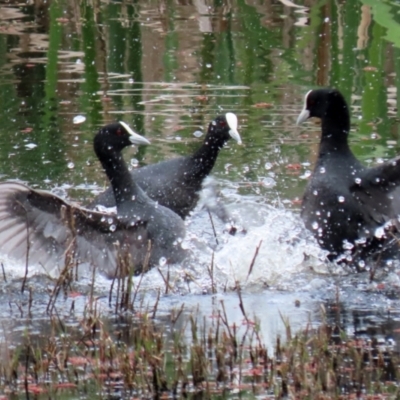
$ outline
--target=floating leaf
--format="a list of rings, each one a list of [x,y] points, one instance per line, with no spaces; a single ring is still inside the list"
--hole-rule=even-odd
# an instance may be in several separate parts
[[[301,205],[302,203],[302,199],[301,199],[297,197],[293,199],[292,202],[293,205]]]
[[[260,102],[260,103],[253,104],[253,106],[251,107],[258,108],[272,108],[273,106],[273,104],[264,102]]]
[[[29,127],[26,128],[22,130],[21,129],[21,133],[29,133],[33,131],[33,128]]]
[[[364,71],[368,71],[377,72],[378,70],[376,67],[372,66],[367,66],[363,68]]]
[[[291,164],[287,164],[286,167],[287,169],[292,170],[300,170],[302,168],[301,164],[295,163]]]
[[[64,24],[70,21],[69,19],[64,17],[59,17],[61,18],[56,18],[56,21],[62,24]]]

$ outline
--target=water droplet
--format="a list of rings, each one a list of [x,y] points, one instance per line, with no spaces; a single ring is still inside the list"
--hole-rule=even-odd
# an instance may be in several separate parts
[[[27,143],[29,144],[25,144],[25,147],[28,149],[32,149],[38,146],[36,145],[38,144],[31,143]]]
[[[361,180],[362,182],[361,178],[357,178],[359,177],[355,178],[355,183],[359,185],[360,183],[361,185]]]
[[[312,228],[315,230],[317,230],[319,226],[318,222],[314,221],[312,224]]]
[[[264,187],[271,188],[275,186],[276,185],[276,181],[272,178],[271,177],[267,177],[263,179],[262,180],[261,182]]]
[[[142,236],[140,234],[138,237],[138,240],[142,240]]]
[[[272,163],[268,162],[266,162],[264,166],[264,167],[266,170],[270,170],[272,167]]]
[[[132,158],[130,162],[131,166],[136,168],[137,166],[138,168],[139,162],[136,158]]]
[[[80,124],[86,121],[86,117],[82,115],[78,115],[73,118],[73,123],[76,124]]]
[[[342,203],[345,201],[345,197],[343,196],[338,196],[338,200],[341,204]]]
[[[208,63],[206,64],[206,68],[211,68],[212,66],[212,64]]]
[[[375,237],[379,239],[381,239],[385,236],[385,232],[384,227],[379,227],[375,230],[374,235]]]
[[[299,176],[300,179],[308,179],[311,175],[312,174],[310,170],[306,170],[303,175]]]
[[[73,162],[69,162],[67,165],[67,166],[69,169],[73,169],[74,167],[74,163]]]
[[[320,172],[322,174],[324,174],[326,171],[325,167],[320,167],[319,173]]]
[[[344,240],[343,243],[343,249],[348,250],[350,250],[354,248],[354,245],[348,241],[346,240]]]
[[[354,242],[358,245],[362,245],[366,243],[367,241],[366,237],[362,237],[358,239]]]
[[[108,222],[107,220],[108,224],[112,224],[113,222],[113,218],[108,218]]]
[[[168,260],[164,257],[161,257],[159,260],[159,264],[161,267],[165,265],[167,261]]]
[[[180,141],[183,139],[179,136],[177,136],[176,135],[175,140]]]
[[[314,190],[313,193],[313,195],[317,196],[318,195],[318,191],[316,190]]]
[[[203,132],[199,130],[197,130],[193,133],[193,137],[194,136],[198,138],[202,136],[203,134]]]
[[[366,265],[364,261],[362,260],[361,259],[358,263],[359,268],[363,268],[361,269],[365,268],[365,264]]]
[[[115,224],[111,224],[109,228],[110,231],[113,232],[116,230],[116,225]]]

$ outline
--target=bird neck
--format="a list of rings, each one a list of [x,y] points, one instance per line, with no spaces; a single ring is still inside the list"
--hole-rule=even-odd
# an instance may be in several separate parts
[[[344,153],[351,152],[348,143],[348,136],[350,128],[349,118],[336,119],[325,116],[322,120],[322,135],[321,139],[319,152],[321,156],[327,153],[337,152]]]
[[[225,141],[219,138],[208,134],[202,146],[193,154],[192,158],[197,167],[196,171],[199,175],[203,176],[207,176],[211,171],[215,163],[218,156],[219,152],[224,145]]]
[[[133,181],[127,166],[123,158],[121,153],[118,153],[101,157],[100,156],[101,163],[109,179],[112,186],[117,208],[126,202],[131,202],[136,196],[140,195],[140,190],[137,184]]]

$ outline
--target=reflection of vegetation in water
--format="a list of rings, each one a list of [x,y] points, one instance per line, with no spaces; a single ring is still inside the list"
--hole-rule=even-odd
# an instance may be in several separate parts
[[[2,89],[4,130],[32,128],[32,134],[5,141],[2,150],[5,158],[17,144],[20,150],[13,160],[13,169],[3,160],[3,171],[8,176],[39,180],[49,177],[59,181],[66,172],[74,182],[81,182],[80,172],[67,170],[60,150],[80,166],[86,158],[93,159],[91,146],[84,146],[78,151],[71,151],[72,135],[65,135],[75,128],[86,141],[91,141],[93,133],[104,120],[124,119],[141,133],[161,138],[180,136],[183,140],[166,140],[148,148],[140,148],[139,161],[146,154],[146,162],[153,162],[193,151],[200,143],[192,137],[192,132],[200,126],[205,127],[216,115],[228,110],[238,113],[244,128],[244,138],[249,147],[234,159],[234,168],[229,169],[229,178],[240,179],[241,165],[251,165],[253,178],[266,173],[254,157],[259,150],[265,152],[265,161],[282,159],[286,162],[301,162],[309,159],[309,144],[293,146],[300,141],[293,123],[305,91],[315,85],[337,86],[356,106],[360,105],[363,119],[359,120],[359,108],[352,115],[359,132],[355,148],[358,155],[365,158],[393,155],[396,149],[388,151],[385,146],[392,129],[398,129],[397,122],[388,117],[386,75],[397,70],[396,58],[391,50],[389,29],[378,16],[387,13],[393,13],[389,25],[398,24],[393,5],[372,5],[372,22],[366,26],[363,8],[371,2],[336,2],[314,1],[307,12],[275,3],[254,3],[238,0],[229,3],[218,1],[204,8],[202,2],[184,6],[169,0],[161,7],[154,2],[102,3],[81,2],[77,10],[63,3],[53,2],[39,11],[34,7],[21,8],[19,12],[29,13],[29,21],[46,21],[40,28],[42,42],[48,41],[46,65],[33,59],[19,64],[14,63],[18,91],[9,81],[10,75],[1,75]],[[10,47],[16,50],[22,41],[20,36],[0,34],[1,59],[6,61]],[[224,164],[232,162],[232,152],[222,152],[215,171],[225,173]],[[40,149],[27,152],[22,144],[29,139],[43,143]],[[72,115],[86,114],[86,123],[76,128],[71,127]],[[57,96],[72,103],[61,107],[52,99]],[[359,30],[366,27],[368,35],[361,46]],[[165,81],[165,86],[142,81],[155,78]],[[37,161],[41,156],[44,151],[43,157],[53,163],[52,167]],[[379,133],[381,140],[370,140],[370,134]],[[300,18],[308,18],[308,24],[296,25]],[[363,71],[366,66],[375,67],[376,71]],[[27,104],[20,113],[21,98]],[[75,52],[79,54],[68,58],[64,54]],[[280,155],[270,152],[272,148],[280,150]],[[265,103],[267,108],[253,106]],[[57,142],[61,136],[65,142]],[[25,168],[32,163],[34,168]]]
[[[168,0],[166,5],[165,16],[166,19],[165,24],[165,50],[163,56],[164,74],[164,78],[166,82],[174,82],[176,79],[176,74],[179,66],[177,54],[179,49],[179,40],[178,33],[175,27],[176,21],[175,5],[173,1]]]
[[[52,179],[61,175],[67,169],[65,160],[59,162],[60,154],[66,149],[64,135],[60,127],[60,120],[58,116],[59,109],[58,106],[57,90],[59,77],[59,53],[61,48],[62,38],[62,28],[57,20],[62,16],[62,6],[57,2],[51,2],[49,9],[50,28],[49,29],[49,45],[47,53],[46,75],[44,86],[44,97],[41,101],[42,110],[39,114],[41,117],[39,125],[36,126],[34,133],[42,159],[49,162],[51,168],[38,168],[38,179]],[[38,157],[36,150],[33,154]]]
[[[375,22],[384,27],[386,31],[385,38],[392,43],[397,47],[400,47],[400,38],[399,31],[400,27],[399,4],[396,4],[396,2],[378,1],[370,0],[361,0],[362,3],[369,6],[371,9]]]
[[[129,48],[129,53],[127,57],[127,63],[128,71],[132,76],[136,92],[130,96],[131,106],[135,112],[133,116],[134,126],[141,135],[145,135],[144,112],[145,110],[143,104],[140,104],[143,99],[142,91],[143,87],[142,58],[143,53],[142,46],[141,28],[138,11],[139,5],[139,0],[135,0],[133,5],[127,5],[127,15],[130,22],[127,33],[126,40],[130,45]],[[147,148],[141,147],[138,152],[142,152]]]
[[[81,7],[81,12],[83,17],[82,30],[82,50],[84,54],[83,60],[84,62],[84,79],[81,85],[81,95],[79,98],[81,113],[85,114],[92,129],[99,126],[103,122],[102,109],[102,105],[99,94],[100,89],[99,74],[99,67],[106,76],[106,72],[104,69],[105,46],[100,27],[99,29],[95,20],[95,11],[93,7],[86,2],[82,2]],[[101,54],[97,53],[102,50]]]

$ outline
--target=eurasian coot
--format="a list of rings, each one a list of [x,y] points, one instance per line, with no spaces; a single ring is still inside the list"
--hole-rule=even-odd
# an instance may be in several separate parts
[[[398,251],[397,241],[387,231],[393,231],[400,208],[400,199],[396,191],[400,182],[400,157],[371,168],[366,168],[355,157],[348,145],[348,138],[350,127],[349,107],[339,90],[325,88],[310,91],[306,94],[304,107],[297,120],[298,125],[310,117],[319,117],[322,123],[322,132],[317,161],[303,198],[301,214],[306,226],[315,236],[322,247],[330,252],[330,258],[333,259],[344,254],[351,261],[386,251],[389,255]]]
[[[219,116],[209,124],[208,130],[203,144],[194,154],[169,160],[135,169],[131,173],[132,178],[146,193],[152,199],[162,205],[169,208],[184,219],[197,204],[204,179],[209,175],[214,165],[220,150],[231,137],[240,144],[241,139],[237,129],[237,118],[235,114],[228,112],[223,116]],[[111,207],[115,206],[115,199],[111,187],[91,201],[88,207],[93,208],[97,206]]]
[[[132,179],[121,153],[124,148],[132,144],[149,144],[148,140],[132,131],[127,124],[121,122],[108,125],[99,130],[94,139],[94,149],[111,183],[117,207],[117,214],[113,215],[86,209],[65,201],[50,192],[32,189],[22,184],[14,182],[5,182],[0,184],[0,250],[9,256],[30,264],[42,265],[46,269],[51,269],[58,264],[62,268],[66,262],[90,263],[111,277],[116,273],[125,274],[129,272],[128,268],[133,268],[136,274],[144,267],[150,267],[163,262],[178,262],[186,255],[179,243],[185,237],[185,226],[180,217],[169,209],[154,203]]]

